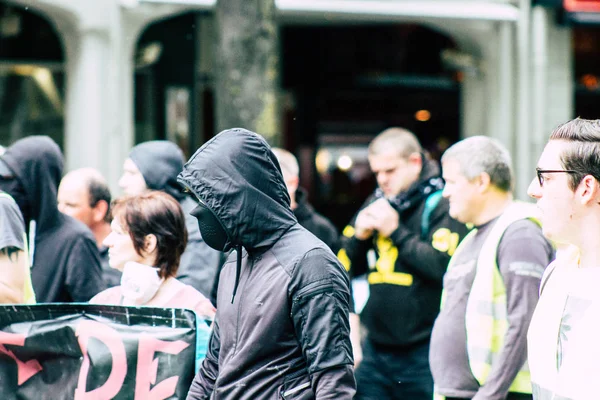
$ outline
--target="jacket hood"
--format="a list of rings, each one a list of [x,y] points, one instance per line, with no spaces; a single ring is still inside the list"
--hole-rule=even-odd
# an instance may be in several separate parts
[[[180,148],[174,143],[166,140],[158,140],[145,142],[137,145],[130,151],[129,158],[133,161],[140,171],[143,176],[148,188],[166,192],[179,200],[183,199],[183,194],[181,188],[177,182],[177,175],[182,171],[184,163],[184,155]]]
[[[178,178],[179,183],[189,190],[206,204],[220,221],[228,234],[231,242],[227,247],[242,246],[248,251],[268,249],[292,226],[296,223],[296,219],[290,207],[290,200],[277,159],[262,136],[241,128],[236,128],[221,132],[198,149],[186,164]]]
[[[37,221],[37,229],[41,232],[49,228],[61,219],[57,206],[57,189],[61,179],[63,170],[63,158],[60,148],[52,139],[46,136],[31,136],[19,140],[6,149],[1,158],[16,176],[23,186],[31,207],[31,217]]]
[[[438,162],[423,155],[423,164],[421,172],[419,178],[417,182],[441,176],[441,170]]]

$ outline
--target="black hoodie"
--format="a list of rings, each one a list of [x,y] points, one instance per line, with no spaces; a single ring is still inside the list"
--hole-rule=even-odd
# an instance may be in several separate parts
[[[348,315],[350,297],[348,277],[335,256],[327,246],[299,224],[290,208],[290,201],[276,157],[261,136],[243,129],[232,129],[221,133],[201,147],[188,162],[179,177],[179,182],[205,203],[220,221],[230,238],[228,247],[236,248],[221,271],[217,302],[217,313],[206,359],[189,392],[188,399],[273,399],[278,398],[301,399],[351,399],[355,393]],[[237,286],[237,295],[231,300]]]
[[[102,276],[100,261],[96,242],[90,230],[82,223],[69,216],[62,214],[57,207],[57,189],[63,172],[63,159],[59,147],[47,136],[33,136],[19,140],[7,149],[2,159],[17,178],[23,189],[26,199],[31,207],[23,213],[27,216],[26,226],[29,231],[31,219],[35,221],[35,231],[29,234],[35,236],[34,243],[29,244],[29,249],[33,254],[33,263],[31,271],[33,288],[38,302],[85,302],[105,288]]]
[[[222,260],[221,253],[209,247],[204,241],[201,236],[196,218],[189,214],[192,209],[196,207],[196,203],[183,193],[181,186],[177,182],[177,175],[182,171],[184,162],[184,155],[177,145],[169,141],[148,141],[135,146],[130,152],[129,157],[140,171],[149,189],[163,191],[169,194],[178,200],[184,212],[186,225],[188,233],[188,243],[184,252],[181,257],[179,268],[177,272],[177,279],[193,287],[206,296],[210,295],[217,270]]]
[[[443,197],[427,217],[429,227],[427,232],[423,232],[423,217],[427,200],[435,185],[440,176],[440,170],[436,162],[429,160],[424,163],[419,179],[405,192],[398,196],[404,200],[393,202],[403,208],[399,217],[401,222],[396,230],[387,239],[376,234],[370,239],[360,240],[355,237],[353,226],[356,216],[350,226],[345,229],[340,256],[347,264],[351,277],[368,273],[369,287],[369,298],[361,314],[361,321],[367,329],[369,341],[380,349],[396,352],[412,348],[429,342],[434,321],[439,311],[443,277],[452,254],[460,241],[468,231],[466,226],[448,216],[449,202]],[[375,250],[377,265],[368,266],[368,255],[371,249]],[[375,195],[365,201],[365,206],[373,202]]]

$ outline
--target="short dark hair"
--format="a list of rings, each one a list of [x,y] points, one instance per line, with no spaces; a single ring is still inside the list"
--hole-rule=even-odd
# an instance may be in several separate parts
[[[150,234],[155,235],[157,240],[157,254],[155,267],[159,269],[160,278],[174,277],[179,267],[180,258],[186,247],[188,238],[183,210],[177,200],[165,192],[151,191],[139,195],[125,197],[114,201],[112,207],[113,217],[118,218],[124,230],[129,233],[136,251],[141,257],[145,242],[145,237]]]
[[[111,206],[111,193],[109,188],[105,181],[98,179],[94,176],[90,176],[87,183],[89,199],[89,204],[91,208],[95,207],[99,201],[105,201],[107,204],[107,210],[105,215],[104,220],[109,223],[111,222],[111,214],[110,210]]]
[[[564,150],[560,157],[562,167],[566,170],[576,171],[569,174],[569,186],[574,192],[580,183],[586,175],[590,175],[600,182],[600,120],[591,120],[576,118],[560,125],[551,133],[550,140],[561,140],[572,144]]]

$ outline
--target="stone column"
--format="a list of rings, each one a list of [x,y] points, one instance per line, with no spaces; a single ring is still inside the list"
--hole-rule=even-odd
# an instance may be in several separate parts
[[[274,0],[219,0],[216,5],[215,18],[217,31],[216,62],[216,121],[217,131],[235,127],[243,127],[261,134],[273,145],[279,145],[281,138],[278,101],[279,71],[278,26],[275,19],[276,8]]]

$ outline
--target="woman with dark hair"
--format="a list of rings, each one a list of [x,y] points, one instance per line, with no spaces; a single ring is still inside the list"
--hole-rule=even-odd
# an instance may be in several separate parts
[[[111,224],[112,233],[102,243],[109,248],[109,266],[123,272],[120,286],[107,289],[91,299],[90,303],[182,308],[192,309],[200,316],[213,319],[216,311],[208,299],[194,288],[175,279],[181,256],[187,244],[187,233],[184,214],[178,202],[171,196],[163,192],[151,191],[140,195],[127,197],[116,200],[112,206],[113,220]]]

